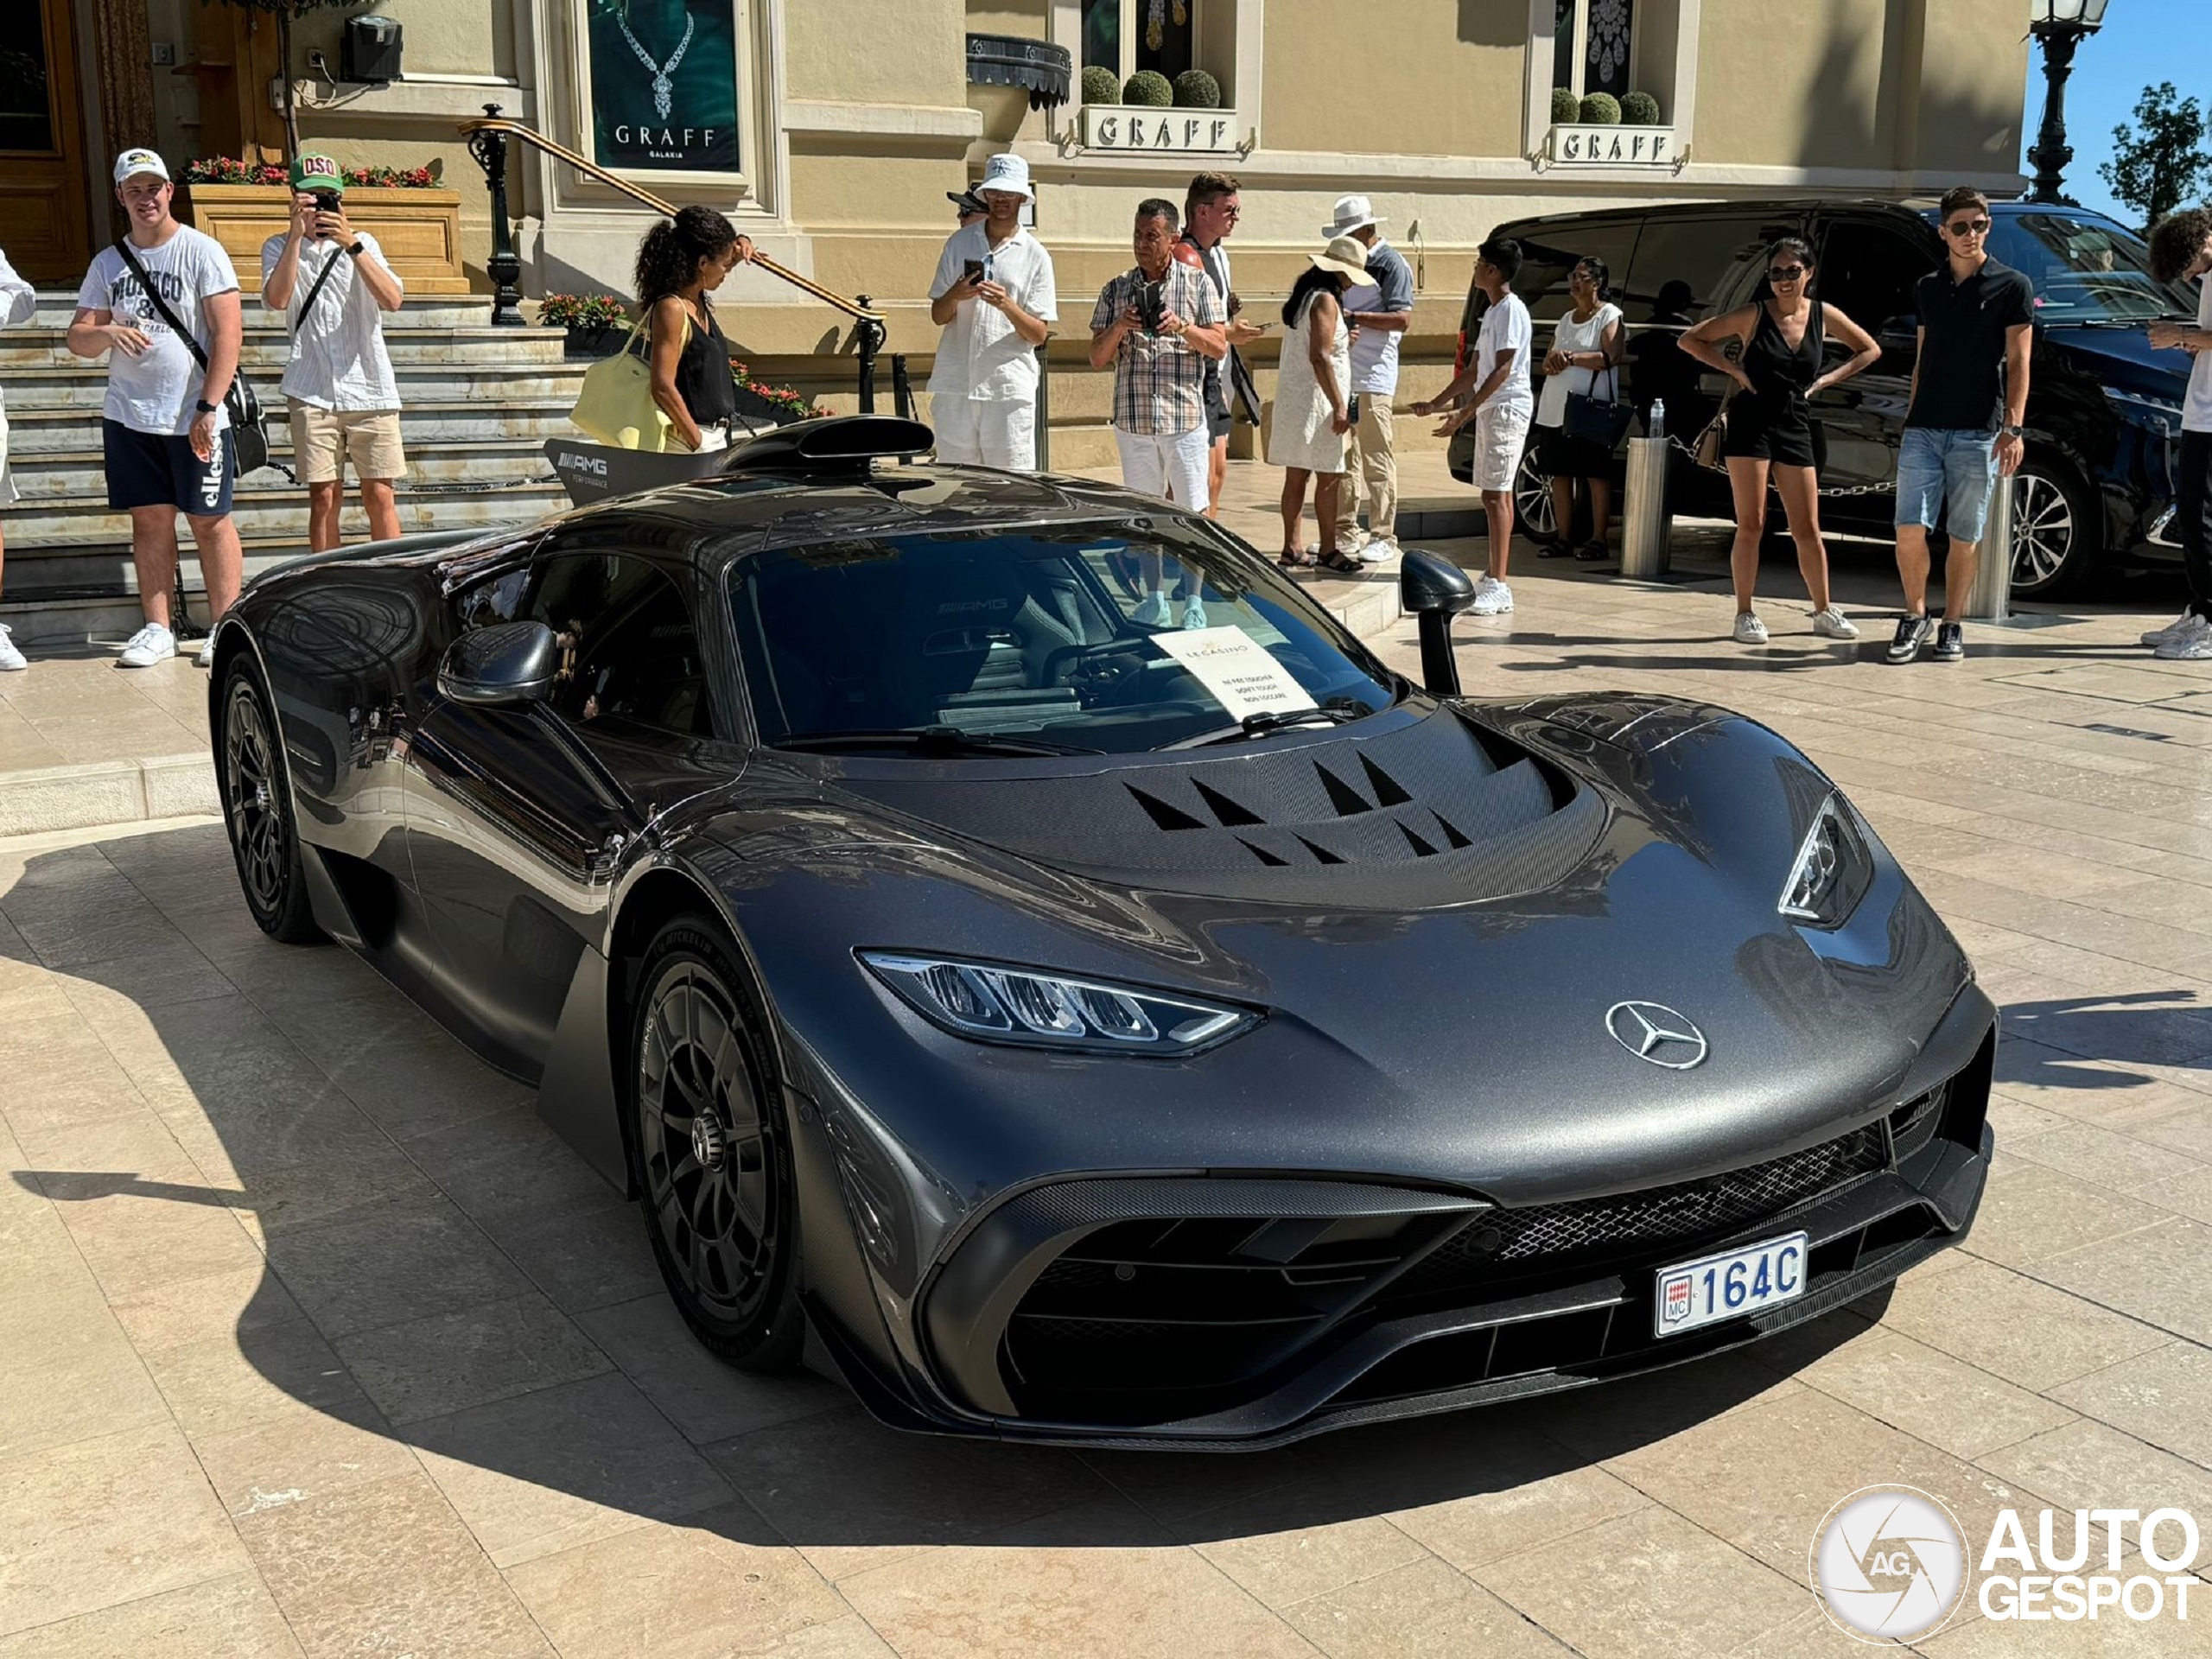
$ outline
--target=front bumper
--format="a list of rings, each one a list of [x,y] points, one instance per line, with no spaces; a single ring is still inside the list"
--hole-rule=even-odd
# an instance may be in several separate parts
[[[1993,1144],[1986,1121],[1996,1031],[1988,1002],[1970,988],[1943,1024],[1966,1064],[1821,1142],[1714,1176],[1570,1203],[1502,1208],[1473,1193],[1372,1180],[1217,1173],[1061,1180],[1014,1195],[969,1229],[918,1298],[917,1348],[925,1376],[888,1379],[830,1333],[850,1381],[877,1414],[899,1427],[1010,1439],[1148,1446],[1262,1448],[1333,1428],[1581,1386],[1701,1357],[1813,1319],[1875,1290],[1966,1234],[1979,1206]],[[1656,1275],[1664,1266],[1802,1229],[1810,1244],[1807,1294],[1765,1313],[1662,1338],[1652,1333]]]

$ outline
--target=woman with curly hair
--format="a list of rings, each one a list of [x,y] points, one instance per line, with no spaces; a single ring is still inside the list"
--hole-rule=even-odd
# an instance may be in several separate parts
[[[2149,342],[2154,348],[2190,353],[2193,363],[2183,409],[2176,479],[2177,524],[2190,599],[2190,607],[2176,622],[2144,637],[2159,658],[2171,660],[2212,659],[2212,207],[2202,207],[2175,213],[2152,228],[2149,238],[2151,274],[2160,282],[2182,283],[2196,279],[2200,284],[2195,324],[2164,320],[2149,324]]]
[[[684,448],[695,451],[723,448],[737,407],[728,346],[708,297],[734,266],[753,258],[751,239],[738,233],[721,213],[695,204],[649,227],[639,245],[635,269],[635,292],[646,314],[652,397],[671,421],[671,435]]]

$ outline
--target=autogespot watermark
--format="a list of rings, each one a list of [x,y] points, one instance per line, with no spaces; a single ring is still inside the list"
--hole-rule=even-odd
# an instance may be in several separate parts
[[[1982,1616],[1995,1621],[2186,1620],[2202,1536],[2194,1516],[2178,1508],[2036,1511],[2031,1522],[2012,1508],[1998,1510],[1983,1548],[1970,1555],[1965,1529],[1940,1497],[1910,1487],[1871,1487],[1853,1493],[1833,1507],[1815,1531],[1808,1567],[1812,1589],[1830,1618],[1847,1634],[1871,1643],[1900,1644],[1933,1634],[1973,1600]]]

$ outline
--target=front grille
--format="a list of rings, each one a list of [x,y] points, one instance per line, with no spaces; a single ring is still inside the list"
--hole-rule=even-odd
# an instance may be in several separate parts
[[[1391,1300],[1478,1287],[1487,1292],[1503,1281],[1568,1267],[1586,1272],[1608,1262],[1637,1256],[1656,1246],[1722,1236],[1762,1217],[1777,1215],[1889,1166],[1889,1150],[1883,1127],[1878,1122],[1797,1153],[1717,1176],[1601,1198],[1497,1211],[1469,1224],[1388,1288]]]

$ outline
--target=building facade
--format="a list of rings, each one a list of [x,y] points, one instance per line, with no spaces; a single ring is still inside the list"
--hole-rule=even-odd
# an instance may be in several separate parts
[[[978,177],[986,156],[1007,146],[1027,156],[1039,186],[1035,226],[1058,261],[1064,336],[1082,332],[1085,296],[1128,261],[1131,206],[1211,168],[1242,179],[1244,215],[1234,245],[1242,289],[1281,293],[1340,193],[1369,194],[1421,278],[1414,355],[1454,332],[1475,244],[1506,218],[1656,199],[1929,194],[1958,181],[2018,193],[2028,0],[1370,0],[1351,8],[1327,0],[371,0],[366,11],[402,25],[402,79],[378,86],[345,80],[342,31],[361,8],[308,10],[291,26],[289,72],[302,137],[353,162],[432,168],[461,193],[463,257],[478,288],[492,245],[487,195],[458,128],[489,104],[656,194],[718,206],[783,264],[844,295],[868,295],[889,318],[890,350],[926,354],[934,342],[923,293],[952,216],[944,193]],[[173,159],[282,146],[276,22],[219,0],[13,0],[37,14],[37,59],[0,99],[0,246],[43,282],[73,280],[92,245],[112,233],[105,162],[123,143],[155,142]],[[626,290],[632,250],[651,213],[575,167],[526,149],[514,158],[512,207],[526,291]],[[1003,80],[1027,41],[1063,49],[1069,69],[1210,76],[1217,103],[1166,108],[1084,103]],[[740,271],[729,291],[744,348],[775,360],[849,352],[849,329],[829,309],[759,272]],[[1649,96],[1640,124],[1553,121],[1555,92]]]

